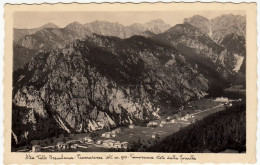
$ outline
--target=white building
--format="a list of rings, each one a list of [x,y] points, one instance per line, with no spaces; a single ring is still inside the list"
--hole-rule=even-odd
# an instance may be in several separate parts
[[[83,138],[86,142],[87,141],[92,140],[90,139],[92,138],[88,136]]]
[[[223,97],[219,97],[215,99],[215,101],[220,102],[228,102],[230,100],[227,98]]]
[[[70,148],[75,149],[76,149],[80,146],[77,144],[72,144],[70,147]]]
[[[102,144],[102,140],[98,140],[97,139],[96,144]]]
[[[121,148],[122,146],[120,142],[115,142],[113,146],[115,148]]]
[[[129,126],[130,129],[133,129],[134,127],[133,123],[132,125],[131,123]]]
[[[109,147],[110,146],[109,143],[104,141],[103,144],[104,147]]]
[[[152,138],[156,139],[154,138],[159,138],[159,134],[157,133],[156,133],[152,135]]]
[[[85,144],[93,144],[95,142],[91,139],[89,139],[85,141]]]
[[[58,142],[60,143],[56,143],[58,144],[56,145],[58,149],[66,149],[67,147],[67,145],[63,142]]]
[[[109,138],[111,137],[111,133],[110,132],[106,132],[102,134],[102,137]]]
[[[175,119],[173,119],[169,122],[171,123],[175,123]]]
[[[32,152],[40,152],[41,150],[41,146],[39,145],[33,145],[32,148]]]
[[[107,147],[111,147],[110,148],[114,146],[115,141],[114,140],[108,139],[109,140],[104,140],[103,142],[103,146]]]
[[[128,147],[128,142],[124,141],[126,142],[122,142],[121,145],[122,148],[127,149]]]
[[[167,123],[164,119],[163,121],[162,119],[161,124],[166,124]]]
[[[111,134],[112,137],[116,137],[116,134]]]
[[[153,121],[152,121],[148,123],[147,126],[148,127],[157,127],[158,126],[157,122]]]

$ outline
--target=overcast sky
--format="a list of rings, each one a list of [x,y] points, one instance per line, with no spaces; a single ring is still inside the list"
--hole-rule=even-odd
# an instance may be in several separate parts
[[[157,11],[131,12],[126,12],[18,12],[14,14],[14,28],[35,28],[50,22],[55,24],[60,27],[64,27],[68,24],[72,22],[77,21],[83,24],[97,20],[101,21],[116,22],[120,23],[124,25],[129,25],[133,23],[143,23],[155,19],[161,19],[165,22],[173,26],[180,23],[183,23],[183,19],[198,14],[208,18],[209,19],[225,14],[245,15],[246,14],[242,11],[195,11]]]

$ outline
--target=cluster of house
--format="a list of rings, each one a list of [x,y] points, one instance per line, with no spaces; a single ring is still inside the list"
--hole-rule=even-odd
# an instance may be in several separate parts
[[[186,115],[179,118],[179,120],[184,121],[188,121],[190,119],[195,118],[195,116],[191,114],[186,114]]]
[[[101,142],[104,147],[109,148],[120,148],[127,149],[129,145],[128,146],[128,142],[125,141],[125,142],[116,141],[111,139],[107,139],[109,140],[105,140]]]
[[[190,119],[195,118],[195,116],[191,114],[186,114],[185,116],[179,117],[176,119],[172,119],[171,117],[167,117],[167,118],[166,120],[162,120],[159,122],[153,121],[149,121],[151,122],[147,123],[147,127],[155,127],[159,126],[162,127],[166,124],[168,123],[172,123],[172,124],[177,122],[178,121],[188,121]]]
[[[147,127],[157,127],[159,125],[161,127],[165,126],[163,125],[168,123],[167,122],[166,120],[161,120],[161,121],[157,123],[156,121],[149,121],[151,122],[147,123]],[[175,119],[171,119],[173,120],[169,120],[169,123],[174,123],[175,121]]]
[[[83,138],[82,138],[78,140],[70,140],[66,142],[57,142],[55,146],[49,146],[45,147],[40,145],[41,144],[33,145],[32,144],[32,148],[31,152],[39,152],[43,149],[49,148],[50,149],[54,149],[56,148],[57,150],[74,149],[76,149],[80,147],[81,148],[87,148],[87,146],[81,145],[79,144],[94,144],[94,141],[89,137],[85,137]]]
[[[147,125],[147,127],[157,127],[158,125],[158,123],[154,121],[150,121]]]
[[[56,146],[56,147],[58,150],[71,149],[76,149],[80,147],[81,148],[87,148],[87,146],[83,146],[79,144],[94,144],[94,141],[89,137],[85,137],[83,138],[82,138],[78,140],[72,140],[65,142],[58,142]]]
[[[231,107],[233,105],[232,102],[239,102],[243,100],[240,98],[236,100],[230,100],[227,98],[223,97],[219,97],[215,99],[215,101],[222,102],[224,102],[224,105],[227,107]]]
[[[109,132],[102,133],[101,136],[102,137],[108,138],[115,137],[116,137],[119,132],[121,131],[121,128],[116,128],[118,129],[115,129]]]
[[[239,102],[243,100],[240,98],[239,99],[233,100],[229,100],[229,102],[226,102],[224,105],[227,107],[232,107],[233,103],[232,105],[232,102]]]
[[[224,97],[217,97],[215,100],[215,101],[220,102],[228,102],[230,100],[228,98]]]
[[[232,102],[228,102],[224,104],[226,107],[232,107],[233,103],[232,105]]]

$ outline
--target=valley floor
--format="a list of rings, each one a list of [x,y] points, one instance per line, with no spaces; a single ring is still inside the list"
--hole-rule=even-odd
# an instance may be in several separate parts
[[[177,120],[173,123],[167,122],[162,125],[160,123],[167,120],[166,117],[159,119],[155,120],[154,122],[158,123],[158,126],[154,127],[138,126],[134,125],[133,128],[124,127],[120,127],[120,131],[118,131],[115,137],[111,137],[107,138],[102,136],[105,130],[95,131],[95,137],[92,136],[92,142],[88,143],[79,143],[80,139],[87,137],[89,137],[89,133],[71,134],[67,137],[57,138],[52,138],[52,142],[49,146],[41,147],[41,152],[74,152],[78,151],[85,152],[101,152],[124,151],[131,151],[131,148],[135,148],[135,150],[144,146],[149,146],[153,144],[157,141],[169,135],[179,131],[181,129],[191,124],[192,124],[191,120],[187,120],[183,118]],[[191,102],[184,108],[183,112],[190,114],[193,118],[192,117],[193,122],[196,120],[200,120],[205,117],[209,115],[225,109],[224,102],[219,102],[212,99],[203,99]],[[56,145],[60,142],[67,142],[69,141],[78,141],[77,147],[68,149],[57,149]],[[119,143],[126,142],[128,147],[120,149],[108,145],[104,145],[105,141],[110,142]],[[30,150],[22,148],[16,149],[16,151],[21,152],[27,152]],[[102,141],[103,144],[97,144],[97,141]]]

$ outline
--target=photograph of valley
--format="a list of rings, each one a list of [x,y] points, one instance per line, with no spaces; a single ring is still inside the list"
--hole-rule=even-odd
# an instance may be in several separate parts
[[[13,18],[13,53],[11,151],[16,152],[143,152],[178,153],[246,153],[246,12],[238,10],[226,11],[212,11],[122,11],[64,12],[60,11],[44,12],[15,12]]]

